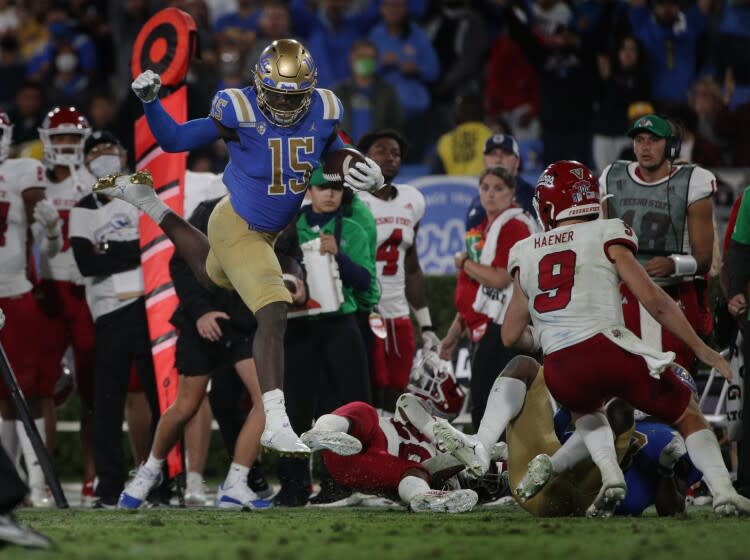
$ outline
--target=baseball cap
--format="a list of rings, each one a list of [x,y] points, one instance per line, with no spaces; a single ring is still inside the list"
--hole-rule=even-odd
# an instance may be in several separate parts
[[[665,138],[673,135],[672,127],[667,120],[654,114],[650,114],[641,117],[635,120],[630,130],[628,131],[627,136],[633,138],[639,133],[645,131],[661,138]]]
[[[483,153],[486,155],[495,148],[501,148],[507,152],[515,155],[520,158],[520,150],[517,142],[511,135],[505,134],[494,134],[487,139]]]
[[[88,137],[84,145],[84,154],[86,154],[97,145],[108,143],[122,147],[120,142],[114,134],[108,131],[96,131]]]

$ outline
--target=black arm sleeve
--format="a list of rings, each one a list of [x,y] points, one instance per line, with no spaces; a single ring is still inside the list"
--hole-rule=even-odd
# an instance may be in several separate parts
[[[738,294],[744,293],[750,280],[750,245],[740,243],[731,239],[728,254],[728,274],[729,278],[728,299]]]
[[[137,240],[129,241],[109,242],[107,252],[102,254],[95,254],[93,244],[87,239],[79,237],[72,237],[70,241],[76,263],[83,276],[106,276],[133,269],[139,266],[141,251]]]

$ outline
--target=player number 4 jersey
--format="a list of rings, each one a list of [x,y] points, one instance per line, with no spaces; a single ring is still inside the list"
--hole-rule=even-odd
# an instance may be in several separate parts
[[[27,277],[27,237],[28,227],[23,192],[29,188],[45,186],[44,168],[38,161],[29,158],[7,159],[0,164],[0,297],[9,297],[24,294],[33,288]]]
[[[405,293],[405,273],[404,266],[406,251],[414,245],[417,225],[423,216],[425,209],[425,201],[423,195],[415,188],[409,185],[395,185],[397,197],[387,200],[382,200],[367,192],[360,192],[359,196],[372,212],[377,227],[377,240],[376,259],[377,279],[382,293],[377,307],[384,319],[409,316],[409,308]]]
[[[613,263],[605,252],[609,246],[616,244],[624,245],[636,252],[638,241],[632,229],[620,219],[598,220],[556,228],[552,231],[536,234],[517,243],[510,252],[508,268],[513,275],[518,270],[521,288],[528,298],[530,314],[534,325],[538,330],[543,351],[548,354],[581,342],[608,328],[624,327],[619,286],[620,278]]]

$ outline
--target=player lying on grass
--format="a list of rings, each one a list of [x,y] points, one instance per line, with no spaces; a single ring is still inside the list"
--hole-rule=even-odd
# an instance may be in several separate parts
[[[535,337],[528,324],[532,321],[545,357],[544,379],[554,399],[573,414],[577,432],[602,475],[602,487],[590,509],[590,515],[606,514],[625,498],[627,488],[603,408],[604,401],[617,396],[646,413],[674,425],[683,437],[690,459],[701,472],[714,497],[714,511],[721,515],[750,513],[750,501],[734,491],[716,439],[690,391],[670,367],[675,355],[654,350],[624,327],[618,282],[623,281],[655,319],[691,347],[700,359],[729,380],[732,374],[726,361],[699,338],[673,300],[649,278],[636,259],[637,240],[631,228],[618,219],[601,219],[598,180],[582,163],[562,160],[547,167],[538,182],[534,200],[545,231],[517,243],[510,252],[508,268],[514,275],[514,290],[502,328],[503,344],[533,347]]]
[[[519,504],[533,515],[546,516],[584,515],[591,506],[601,487],[601,477],[578,433],[565,431],[570,422],[570,414],[562,409],[554,416],[541,365],[528,356],[516,356],[494,382],[487,410],[475,436],[465,435],[446,422],[438,421],[435,427],[436,442],[449,451],[475,476],[479,476],[490,466],[490,459],[485,450],[491,448],[505,430],[507,436],[509,481]],[[700,479],[701,475],[688,460],[683,439],[666,425],[658,422],[634,422],[632,407],[620,399],[614,399],[607,406],[607,416],[613,429],[618,460],[623,467],[628,488],[627,496],[614,513],[625,515],[638,515],[653,504],[661,515],[669,515],[684,511],[684,487]]]
[[[445,482],[452,479],[446,486],[458,487],[453,478],[464,467],[447,454],[439,452],[434,443],[433,428],[436,418],[428,412],[421,398],[409,393],[403,393],[396,402],[396,411],[393,417],[380,417],[374,407],[363,402],[352,402],[318,418],[313,428],[301,436],[302,441],[313,451],[319,450],[332,477],[341,485],[364,493],[380,495],[401,500],[413,511],[458,513],[471,510],[478,500],[478,494],[472,489],[443,489]],[[431,410],[437,411],[445,408],[441,390],[434,393],[437,403],[432,403]]]

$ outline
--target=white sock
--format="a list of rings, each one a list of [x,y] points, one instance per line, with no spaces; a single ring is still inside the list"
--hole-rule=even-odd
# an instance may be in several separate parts
[[[32,445],[31,440],[26,432],[25,428],[22,421],[16,419],[16,427],[25,463],[28,476],[28,483],[30,487],[37,487],[45,485],[45,479],[44,474]],[[44,418],[40,418],[33,420],[44,444],[45,440],[44,423]]]
[[[237,463],[232,462],[223,486],[227,488],[231,487],[238,483],[247,484],[247,478],[250,468]]]
[[[500,438],[510,421],[517,416],[522,409],[527,391],[527,386],[523,381],[509,377],[500,376],[495,381],[488,397],[486,408],[477,433],[478,438],[487,450],[491,450],[494,445]]]
[[[17,429],[15,420],[0,420],[0,444],[4,447],[7,454],[15,466],[17,462],[19,448],[19,442]]]
[[[155,195],[153,199],[147,199],[140,204],[140,209],[150,217],[158,224],[160,224],[167,214],[173,211],[156,195]]]
[[[186,486],[189,487],[200,486],[203,482],[203,478],[201,473],[193,471],[188,471],[186,478]]]
[[[348,432],[349,428],[349,420],[344,417],[332,414],[324,414],[315,422],[314,429],[324,431]]]
[[[159,473],[162,469],[165,460],[156,458],[151,452],[145,464],[146,468],[153,473]]]
[[[713,432],[707,429],[703,429],[689,435],[684,441],[690,458],[696,468],[703,473],[703,477],[714,497],[735,493],[728,472],[721,454],[718,442]]]
[[[288,420],[286,414],[284,394],[281,389],[273,389],[262,394],[264,410],[266,415],[266,424],[269,425],[288,424]]]
[[[588,450],[580,432],[574,431],[572,435],[565,442],[551,457],[551,462],[554,473],[559,474],[565,472],[571,469],[580,462],[590,456]]]
[[[399,482],[398,491],[399,495],[402,501],[408,504],[415,497],[426,493],[430,491],[430,486],[424,479],[414,476],[406,476]]]
[[[435,419],[413,395],[408,395],[408,399],[404,396],[400,397],[396,404],[396,410],[413,424],[419,432],[429,439],[429,441],[434,442],[434,438],[433,427],[435,423]]]
[[[624,481],[624,476],[618,464],[614,444],[613,432],[605,415],[600,412],[583,415],[575,423],[576,429],[580,434],[592,459],[599,469],[601,473],[603,483]]]

